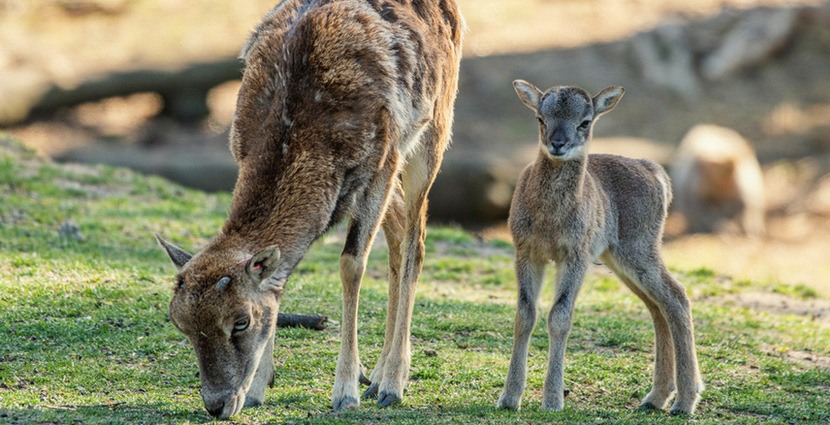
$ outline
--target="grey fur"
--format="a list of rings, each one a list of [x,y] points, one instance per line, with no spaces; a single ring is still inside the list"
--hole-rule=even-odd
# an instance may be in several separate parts
[[[615,106],[625,91],[620,87],[609,87],[594,97],[577,87],[554,87],[543,93],[530,83],[518,80],[513,84],[521,100],[536,113],[540,123],[540,155],[523,172],[514,195],[509,221],[516,249],[515,266],[519,291],[514,333],[514,346],[505,386],[498,403],[500,408],[519,409],[525,385],[529,339],[536,320],[536,306],[546,264],[551,260],[557,264],[555,300],[547,321],[550,338],[548,368],[543,394],[543,408],[555,411],[562,410],[564,401],[563,361],[575,301],[590,262],[601,260],[645,303],[654,321],[656,361],[652,391],[643,400],[642,407],[662,409],[676,388],[678,392],[671,410],[672,414],[693,412],[703,388],[696,356],[690,303],[683,286],[669,273],[660,256],[661,237],[671,194],[669,179],[662,167],[650,161],[610,155],[587,155],[594,120]]]

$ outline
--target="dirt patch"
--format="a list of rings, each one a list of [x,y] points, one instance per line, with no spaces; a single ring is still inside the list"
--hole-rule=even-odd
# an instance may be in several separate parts
[[[760,350],[767,355],[772,356],[779,357],[783,356],[798,363],[805,368],[815,368],[830,369],[830,356],[827,356],[809,351],[795,350],[773,346],[763,345]]]
[[[765,311],[777,314],[792,314],[806,316],[816,320],[830,325],[830,300],[818,299],[803,300],[781,294],[762,292],[749,292],[745,293],[733,294],[718,297],[721,303],[728,305],[738,305],[744,307]]]
[[[803,214],[771,219],[771,225],[791,228],[790,232],[777,233],[773,236],[754,239],[730,234],[710,235],[704,234],[684,235],[670,239],[663,245],[663,254],[669,266],[681,269],[707,268],[735,279],[747,279],[762,283],[777,284],[775,283],[802,284],[815,290],[824,297],[830,297],[830,263],[826,254],[830,251],[830,227],[826,219],[816,219]]]

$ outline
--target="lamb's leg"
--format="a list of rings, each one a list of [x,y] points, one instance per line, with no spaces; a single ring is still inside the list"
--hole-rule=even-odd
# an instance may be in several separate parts
[[[641,409],[662,409],[675,390],[675,363],[674,345],[668,322],[657,304],[638,286],[636,274],[620,266],[614,257],[607,256],[602,260],[609,266],[628,288],[644,302],[652,318],[655,334],[655,362],[652,388],[642,401]]]
[[[517,249],[515,268],[517,277],[518,291],[517,310],[514,325],[513,350],[505,384],[497,405],[500,408],[516,410],[520,408],[521,400],[526,384],[528,348],[531,334],[536,322],[536,307],[541,285],[544,279],[544,271],[545,261],[532,260],[528,250]]]
[[[642,401],[641,408],[646,409],[663,409],[667,401],[675,390],[675,361],[674,346],[670,329],[667,320],[656,304],[652,301],[628,279],[622,279],[646,305],[652,318],[655,332],[655,362],[652,388]]]
[[[699,395],[703,388],[703,384],[699,372],[694,339],[694,328],[690,302],[685,292],[685,288],[673,277],[663,263],[658,255],[656,264],[644,267],[630,267],[630,269],[639,271],[635,282],[657,305],[668,323],[674,348],[675,364],[675,378],[677,390],[676,398],[670,410],[672,414],[693,413],[699,399]]]
[[[557,264],[555,300],[548,317],[549,347],[548,369],[543,392],[543,408],[552,411],[560,411],[564,405],[564,358],[568,335],[571,328],[573,308],[587,270],[587,262],[582,258],[570,258]]]
[[[357,317],[359,292],[370,248],[385,211],[393,181],[396,168],[396,155],[389,155],[387,162],[370,184],[363,199],[358,203],[358,207],[352,216],[344,249],[340,258],[340,268],[343,296],[343,304],[341,334],[341,346],[335,373],[335,379],[332,395],[333,410],[338,411],[344,409],[352,409],[359,406],[359,395],[358,388],[360,372],[360,366],[357,342]]]

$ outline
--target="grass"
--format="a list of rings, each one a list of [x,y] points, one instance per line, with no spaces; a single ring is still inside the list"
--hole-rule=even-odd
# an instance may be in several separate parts
[[[167,318],[174,270],[151,236],[156,231],[186,247],[201,247],[220,227],[230,200],[228,194],[205,194],[121,169],[54,165],[40,160],[19,144],[3,139],[0,148],[0,423],[203,423],[211,420],[202,407],[194,353]],[[511,346],[515,283],[512,273],[512,248],[502,242],[484,242],[458,228],[431,228],[412,329],[413,357],[408,393],[402,406],[380,409],[368,401],[358,411],[334,414],[329,400],[339,342],[337,325],[323,331],[280,329],[276,338],[277,381],[262,407],[247,409],[232,419],[238,423],[568,423],[687,423],[691,419],[634,410],[651,385],[653,337],[649,316],[639,301],[614,279],[600,272],[589,276],[578,304],[566,359],[566,386],[571,389],[563,412],[551,413],[540,409],[547,345],[544,322],[536,326],[530,354],[528,388],[521,412],[504,412],[493,408],[503,383]],[[707,268],[677,273],[693,297],[699,357],[707,386],[694,423],[830,423],[830,370],[796,358],[795,352],[826,359],[830,354],[830,336],[827,319],[755,310],[725,301],[728,294],[764,289],[750,281],[731,282]],[[281,310],[340,317],[338,258],[344,236],[337,230],[317,242],[292,277]],[[381,349],[385,311],[385,247],[377,246],[362,291],[359,331],[363,363],[372,366]],[[804,289],[777,288],[776,292],[804,298]],[[542,309],[550,306],[553,290],[547,284]],[[81,234],[60,230],[75,225]]]

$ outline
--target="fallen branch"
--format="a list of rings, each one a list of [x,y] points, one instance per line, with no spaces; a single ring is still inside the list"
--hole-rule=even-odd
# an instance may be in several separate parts
[[[203,118],[210,113],[206,100],[209,90],[225,82],[241,78],[242,63],[237,58],[228,56],[210,61],[152,66],[136,69],[109,72],[91,76],[73,86],[67,87],[45,80],[26,85],[4,81],[0,86],[0,95],[4,102],[0,106],[0,125],[11,125],[22,121],[33,114],[48,114],[60,108],[117,96],[125,96],[136,93],[149,92],[157,93],[164,99],[164,113],[184,121],[193,121]]]
[[[315,315],[302,315],[298,314],[278,313],[277,326],[280,327],[301,327],[316,330],[324,330],[328,321],[328,317],[323,315],[313,314]]]

